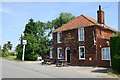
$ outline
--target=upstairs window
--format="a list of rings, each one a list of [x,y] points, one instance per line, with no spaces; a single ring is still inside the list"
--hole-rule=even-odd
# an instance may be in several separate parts
[[[57,58],[60,59],[62,58],[62,48],[57,48]]]
[[[63,33],[59,32],[57,34],[57,41],[58,43],[62,43],[62,34]]]
[[[102,48],[102,60],[110,60],[110,48],[109,47],[107,48]]]
[[[79,41],[84,41],[84,28],[82,27],[83,28],[79,28],[78,31],[78,37]]]
[[[83,46],[79,46],[79,59],[83,59],[84,61],[85,57],[85,47]]]

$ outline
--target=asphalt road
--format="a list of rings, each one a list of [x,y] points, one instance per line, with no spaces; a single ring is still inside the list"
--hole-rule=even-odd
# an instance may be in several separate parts
[[[10,61],[3,59],[2,62],[2,78],[113,78],[113,76],[110,76],[105,73],[105,69],[103,68],[100,69],[91,67],[83,67],[77,66],[61,67],[55,67],[55,65],[41,65],[40,62],[20,62]]]

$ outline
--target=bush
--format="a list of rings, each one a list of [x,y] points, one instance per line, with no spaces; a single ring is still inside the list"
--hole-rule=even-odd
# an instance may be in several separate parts
[[[28,53],[25,57],[25,61],[26,60],[34,61],[37,60],[37,55],[29,54]]]
[[[0,50],[0,57],[2,57],[2,50]]]
[[[2,55],[3,57],[7,57],[9,53],[7,52],[9,51],[3,51]]]
[[[120,72],[120,63],[119,65],[120,61],[120,35],[116,35],[118,36],[111,37],[110,41],[110,45],[111,55],[111,59],[112,69],[118,72]]]
[[[119,65],[120,61],[120,56],[116,56],[118,55],[114,56],[113,55],[112,67],[114,70],[120,73],[120,63]]]
[[[16,56],[15,52],[10,52],[9,55],[12,56]]]

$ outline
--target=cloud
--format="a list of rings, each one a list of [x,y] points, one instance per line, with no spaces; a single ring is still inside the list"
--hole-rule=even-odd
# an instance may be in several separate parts
[[[4,13],[12,15],[15,15],[15,13],[9,10],[0,8],[0,13]]]

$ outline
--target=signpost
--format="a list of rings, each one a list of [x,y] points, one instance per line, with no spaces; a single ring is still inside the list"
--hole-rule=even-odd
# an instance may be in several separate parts
[[[22,61],[24,61],[24,57],[25,51],[25,45],[27,44],[27,40],[23,40],[22,42],[23,46],[23,52],[22,57]]]

